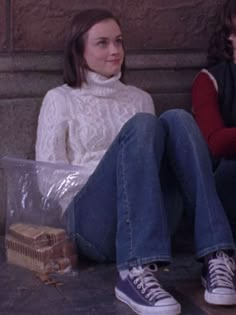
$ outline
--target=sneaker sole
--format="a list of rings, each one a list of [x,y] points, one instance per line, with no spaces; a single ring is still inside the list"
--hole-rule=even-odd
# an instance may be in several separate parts
[[[202,278],[202,284],[205,289],[204,297],[205,301],[209,304],[216,305],[222,305],[220,306],[229,305],[236,305],[236,294],[231,295],[223,294],[218,294],[212,293],[206,290],[206,282],[204,278]]]
[[[153,314],[158,315],[179,315],[181,312],[181,308],[180,304],[177,303],[172,305],[163,306],[159,306],[147,307],[136,303],[132,300],[126,295],[122,292],[119,289],[115,288],[115,294],[118,300],[119,300],[127,304],[132,310],[138,314],[143,315]]]
[[[236,305],[236,294],[232,295],[227,295],[217,294],[211,293],[206,290],[205,289],[204,297],[205,301],[210,304],[217,305],[225,306],[226,305]]]

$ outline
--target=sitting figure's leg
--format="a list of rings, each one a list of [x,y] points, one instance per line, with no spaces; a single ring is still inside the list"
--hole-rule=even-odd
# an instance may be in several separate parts
[[[234,196],[235,198],[236,188],[236,160],[228,160],[222,159],[219,164],[215,171],[215,174],[216,188],[221,201],[224,208],[228,217],[231,227],[232,232],[234,236],[234,239],[236,239],[236,206]]]
[[[86,255],[99,261],[116,260],[119,276],[115,290],[117,298],[128,304],[137,314],[156,314],[175,315],[180,313],[180,305],[171,295],[162,288],[155,272],[158,268],[158,264],[169,263],[171,259],[169,231],[159,178],[165,144],[166,133],[159,119],[153,115],[147,114],[137,114],[125,124],[82,190],[78,194],[67,211],[70,218],[70,232],[74,234],[79,250]],[[149,266],[156,263],[154,270]]]
[[[183,110],[178,109],[165,112],[161,115],[161,119],[164,123],[168,133],[167,137],[167,153],[174,172],[184,195],[188,203],[188,211],[192,211],[194,219],[194,234],[197,257],[204,262],[202,277],[203,283],[205,287],[205,300],[212,304],[218,304],[225,305],[236,304],[235,269],[235,262],[231,256],[235,247],[230,227],[225,212],[219,199],[216,190],[212,167],[207,147],[199,130],[194,120],[191,115]]]

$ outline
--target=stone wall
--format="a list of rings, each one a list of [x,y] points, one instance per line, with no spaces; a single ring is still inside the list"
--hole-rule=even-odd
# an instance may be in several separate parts
[[[209,36],[213,28],[216,9],[224,1],[222,0],[98,0],[0,0],[0,137],[0,155],[15,155],[26,158],[34,158],[34,147],[36,131],[37,118],[42,98],[46,91],[62,82],[62,53],[65,33],[72,16],[80,10],[95,7],[101,7],[110,9],[120,18],[125,39],[127,54],[127,83],[134,84],[150,92],[155,102],[157,114],[169,108],[180,107],[189,110],[191,106],[190,97],[191,84],[196,73],[205,63],[205,53]],[[0,190],[0,231],[4,221],[4,201],[3,190]],[[0,173],[0,185],[3,177]]]

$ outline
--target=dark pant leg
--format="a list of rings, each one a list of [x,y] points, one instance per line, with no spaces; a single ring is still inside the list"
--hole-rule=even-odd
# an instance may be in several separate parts
[[[236,237],[236,204],[235,200],[236,190],[236,160],[226,160],[222,159],[219,164],[215,172],[216,188],[221,201],[226,213],[229,220],[234,237],[235,239]]]

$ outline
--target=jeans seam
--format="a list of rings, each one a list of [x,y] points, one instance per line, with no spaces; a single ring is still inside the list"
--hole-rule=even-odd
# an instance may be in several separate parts
[[[130,207],[128,195],[127,190],[127,185],[125,167],[125,157],[124,151],[125,151],[123,142],[121,142],[120,162],[121,171],[122,187],[124,197],[123,200],[123,204],[125,211],[124,210],[125,218],[125,227],[126,225],[129,241],[129,257],[132,257],[133,255],[133,246],[132,233],[132,229],[130,217],[130,213],[129,209]]]

